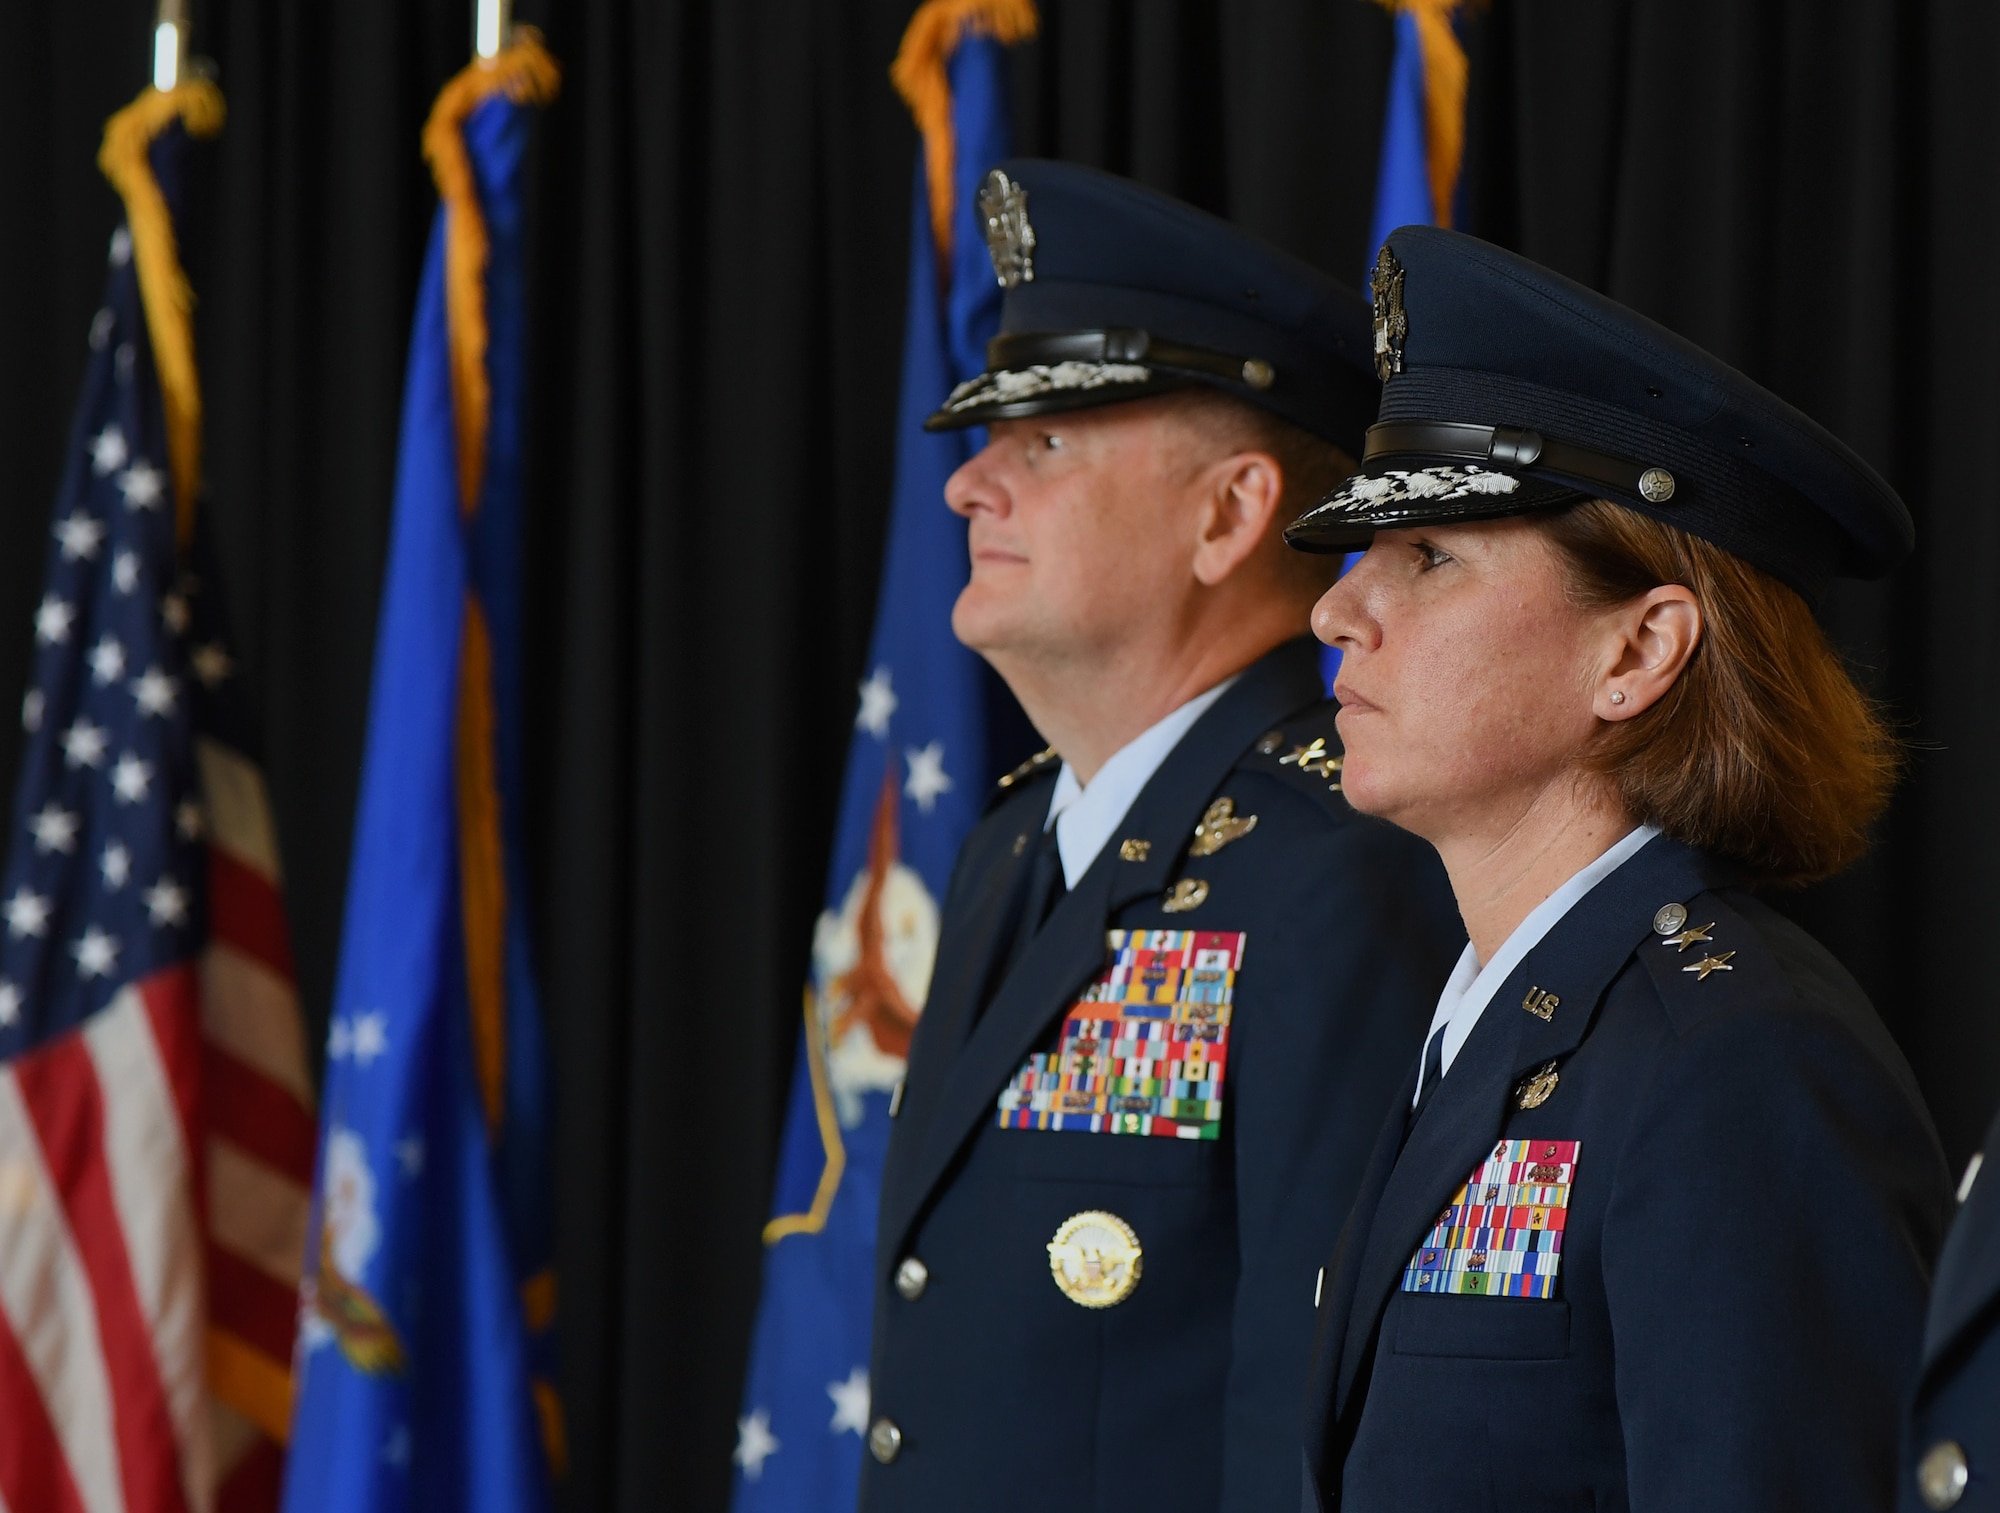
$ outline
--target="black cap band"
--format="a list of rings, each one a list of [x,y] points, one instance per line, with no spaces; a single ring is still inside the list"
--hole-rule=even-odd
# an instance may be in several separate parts
[[[1160,340],[1141,328],[1114,328],[1043,333],[1009,333],[996,336],[986,346],[986,365],[989,370],[1011,370],[1067,362],[1140,364],[1223,379],[1259,390],[1268,389],[1276,379],[1276,368],[1262,357],[1234,355],[1189,344]]]

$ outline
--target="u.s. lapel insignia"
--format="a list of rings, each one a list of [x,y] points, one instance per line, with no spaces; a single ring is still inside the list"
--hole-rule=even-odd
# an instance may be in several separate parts
[[[1546,1103],[1558,1084],[1560,1075],[1557,1061],[1551,1059],[1518,1086],[1515,1093],[1515,1101],[1517,1109],[1526,1110],[1537,1108]]]
[[[1522,1008],[1544,1022],[1550,1021],[1561,1000],[1557,995],[1532,985],[1523,1000]]]
[[[1385,382],[1391,375],[1403,372],[1403,349],[1408,330],[1408,321],[1403,302],[1405,271],[1386,242],[1381,248],[1370,278],[1370,289],[1374,311],[1374,360],[1378,379]]]
[[[1161,905],[1164,911],[1170,913],[1182,913],[1191,911],[1201,905],[1209,895],[1209,884],[1204,880],[1182,878],[1169,890]]]
[[[1046,1247],[1054,1284],[1072,1301],[1086,1308],[1099,1309],[1112,1307],[1129,1296],[1141,1278],[1144,1251],[1133,1228],[1116,1215],[1103,1211],[1082,1211],[1064,1221]]]
[[[1194,832],[1194,839],[1189,849],[1190,857],[1206,857],[1214,854],[1227,845],[1250,833],[1257,826],[1258,818],[1255,814],[1239,817],[1235,816],[1233,800],[1222,796],[1209,805]]]
[[[1728,964],[1736,952],[1730,951],[1715,955],[1706,955],[1700,961],[1681,968],[1685,972],[1698,973],[1698,981],[1705,981],[1714,973],[1720,971],[1731,971],[1735,969]]]
[[[986,243],[999,285],[1010,289],[1034,279],[1032,255],[1036,245],[1036,236],[1027,214],[1027,191],[996,167],[986,176],[976,197]]]

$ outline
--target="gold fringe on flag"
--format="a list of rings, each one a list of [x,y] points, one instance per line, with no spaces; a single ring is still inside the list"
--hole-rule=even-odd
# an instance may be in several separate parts
[[[1426,160],[1431,189],[1435,224],[1449,229],[1463,159],[1469,61],[1452,25],[1454,15],[1464,6],[1464,0],[1376,0],[1393,13],[1410,13],[1416,24],[1425,77]]]
[[[202,407],[191,325],[194,298],[180,261],[171,212],[149,164],[150,145],[177,120],[193,138],[213,137],[222,129],[226,111],[220,91],[208,80],[194,79],[165,92],[149,87],[108,120],[97,163],[123,201],[164,412],[169,465],[175,495],[177,536],[184,547],[191,533],[200,481]]]
[[[512,43],[490,60],[475,61],[450,81],[439,94],[422,133],[423,156],[431,169],[446,214],[445,267],[453,401],[462,511],[469,515],[476,507],[482,484],[490,397],[485,362],[488,332],[483,283],[490,245],[462,132],[466,119],[489,97],[503,93],[516,103],[547,105],[557,97],[561,71],[532,27],[516,27]]]
[[[491,404],[487,359],[489,328],[484,287],[491,246],[463,130],[466,121],[485,100],[502,94],[517,104],[545,106],[557,98],[561,71],[533,28],[521,26],[498,55],[469,64],[441,90],[422,133],[423,156],[431,168],[445,216],[445,297],[460,511],[463,519],[476,513],[483,488]],[[492,639],[481,603],[468,588],[462,624],[455,743],[461,906],[475,1072],[489,1134],[498,1130],[505,1110],[506,1037],[505,952],[507,901],[497,764]],[[567,1466],[567,1443],[560,1401],[551,1382],[536,1376],[530,1388],[550,1471],[560,1478]],[[521,1299],[525,1326],[532,1337],[552,1327],[556,1303],[555,1275],[544,1271],[523,1284]]]
[[[893,84],[912,112],[923,142],[933,234],[942,270],[948,270],[952,251],[955,204],[955,136],[947,64],[967,31],[1009,45],[1035,36],[1039,20],[1033,0],[923,0],[908,25],[889,73]]]
[[[462,129],[470,114],[499,93],[518,103],[543,105],[556,98],[560,70],[533,29],[522,27],[499,55],[467,66],[441,90],[422,133],[423,152],[436,182],[445,217],[444,269],[450,374],[461,516],[475,512],[483,486],[491,397],[486,361],[489,334],[484,281],[491,246]],[[468,592],[462,635],[456,739],[461,899],[475,1070],[489,1131],[497,1130],[505,1108],[505,936],[507,907],[495,747],[491,639],[479,601]]]

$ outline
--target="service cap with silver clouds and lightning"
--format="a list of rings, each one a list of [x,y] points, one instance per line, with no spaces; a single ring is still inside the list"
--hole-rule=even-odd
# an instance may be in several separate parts
[[[1591,498],[1609,499],[1708,540],[1817,600],[1834,576],[1878,577],[1899,564],[1914,547],[1914,523],[1898,494],[1850,447],[1798,410],[1663,326],[1524,258],[1462,233],[1413,225],[1393,232],[1380,251],[1371,280],[1375,362],[1384,384],[1379,418],[1368,430],[1359,471],[1286,530],[1289,543],[1308,551],[1339,552],[1365,546],[1376,530],[1516,516]]]
[[[990,171],[978,195],[978,212],[1003,296],[1000,332],[987,346],[985,371],[957,387],[925,424],[932,430],[984,425],[994,420],[1072,411],[1204,385],[1258,406],[1355,456],[1380,397],[1372,362],[1369,307],[1360,294],[1215,216],[1114,175],[1068,163],[1016,158]]]

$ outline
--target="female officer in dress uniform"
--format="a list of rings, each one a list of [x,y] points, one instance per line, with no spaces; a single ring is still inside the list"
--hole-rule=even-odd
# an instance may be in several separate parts
[[[1861,991],[1827,952],[1747,888],[1822,878],[1855,859],[1894,773],[1893,743],[1817,629],[1809,605],[1835,573],[1880,574],[1908,553],[1913,527],[1900,499],[1852,451],[1804,416],[1667,331],[1535,265],[1465,236],[1419,227],[1392,235],[1372,281],[1383,401],[1360,474],[1290,528],[1294,546],[1368,553],[1316,606],[1315,631],[1345,654],[1338,684],[1346,798],[1430,840],[1443,858],[1470,937],[1324,1282],[1306,1431],[1309,1510],[1883,1510],[1896,1502],[1899,1409],[1917,1362],[1928,1276],[1950,1196],[1942,1158],[1910,1071]]]

